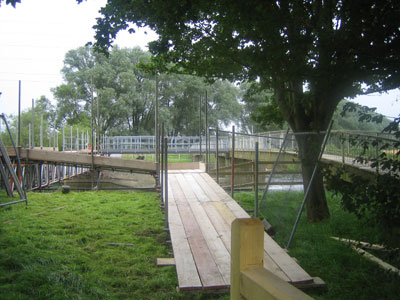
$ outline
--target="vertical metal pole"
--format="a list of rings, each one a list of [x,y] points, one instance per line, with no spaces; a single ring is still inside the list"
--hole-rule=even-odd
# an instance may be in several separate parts
[[[159,122],[159,105],[158,88],[159,90],[158,83],[158,78],[156,74],[155,81],[155,129],[154,127],[155,133],[155,152],[156,172],[156,186],[159,187],[160,183],[160,143]]]
[[[56,143],[56,133],[54,128],[53,130],[53,151],[55,151]]]
[[[76,143],[76,151],[79,151],[79,128],[77,128]]]
[[[340,136],[341,136],[342,143],[340,144],[342,144],[341,146],[342,150],[341,148],[342,152],[342,164],[345,164],[345,153],[344,146],[345,140],[342,132]]]
[[[70,127],[70,150],[72,153],[73,149],[73,129],[71,125]]]
[[[35,108],[34,99],[32,99],[32,113],[31,128],[32,132],[31,130],[32,140],[31,138],[32,143],[31,145],[33,149],[35,147],[34,136],[34,119],[35,113],[34,115]]]
[[[199,101],[199,148],[200,162],[202,159],[202,98],[200,94]]]
[[[100,115],[99,106],[100,98],[100,94],[99,94],[96,101],[97,105],[97,137],[98,141],[96,141],[96,148],[99,152],[100,148],[101,139],[100,130]]]
[[[376,137],[375,156],[377,164],[376,165],[376,173],[379,174],[379,171],[380,165],[378,157],[379,159],[379,133],[376,133]]]
[[[94,146],[95,148],[94,141],[94,95],[93,80],[93,76],[91,76],[91,185],[92,191],[94,188]]]
[[[290,246],[297,228],[299,222],[305,205],[309,195],[309,193],[319,166],[319,163],[321,159],[332,128],[333,122],[333,120],[331,120],[327,131],[324,138],[320,152],[319,156],[315,164],[311,178],[306,190],[303,200],[303,201],[300,208],[294,225],[290,236],[288,242],[286,249],[289,249]]]
[[[63,126],[62,131],[62,151],[65,151],[65,131]]]
[[[164,167],[164,151],[165,153],[164,146],[164,142],[162,142],[161,145],[161,162],[160,167],[161,165],[160,175],[161,185],[161,203],[164,203],[164,173],[163,175]],[[161,132],[161,141],[164,141],[164,123],[162,123]]]
[[[164,138],[165,144],[164,142],[165,160],[164,158],[165,166],[164,170],[165,174],[164,179],[165,190],[165,194],[164,201],[165,205],[166,223],[166,228],[169,228],[168,219],[168,177],[168,138],[166,137]]]
[[[209,156],[208,141],[209,137],[208,132],[208,105],[207,100],[208,102],[207,95],[207,89],[205,92],[205,102],[204,106],[205,114],[205,139],[206,155],[205,159],[206,167],[206,171],[208,174],[209,168]]]
[[[20,146],[21,146],[21,80],[19,80],[19,92],[18,109],[18,126],[17,143],[17,147]]]
[[[259,177],[259,144],[258,140],[255,144],[255,196],[254,211],[254,215],[257,219],[258,215],[258,210],[259,206],[258,195]]]
[[[217,123],[216,132],[216,180],[219,185],[219,132],[218,125]]]
[[[31,124],[28,124],[28,148],[31,148]]]
[[[231,197],[234,198],[234,193],[235,175],[235,137],[235,127],[233,124],[232,129],[232,144],[231,167]]]
[[[43,146],[43,115],[41,115],[40,131],[40,147],[42,150]]]

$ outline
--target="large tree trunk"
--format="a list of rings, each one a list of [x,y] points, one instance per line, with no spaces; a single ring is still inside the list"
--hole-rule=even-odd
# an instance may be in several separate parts
[[[304,191],[306,191],[310,183],[313,171],[315,167],[320,151],[323,138],[323,134],[316,134],[300,135],[296,136],[299,147],[299,157],[301,161],[303,179]],[[325,194],[323,182],[323,177],[319,169],[318,169],[310,188],[308,201],[306,203],[307,219],[312,222],[319,221],[326,219],[330,216]]]
[[[311,97],[303,92],[303,85],[302,81],[293,81],[285,84],[281,82],[275,87],[275,94],[278,105],[284,117],[291,127],[294,133],[301,133],[308,132],[311,134],[299,134],[295,136],[299,146],[299,156],[302,166],[302,172],[305,192],[310,183],[311,177],[320,152],[324,135],[319,133],[326,130],[331,119],[334,111],[340,99],[332,98],[329,94],[325,94]],[[324,189],[322,173],[318,171],[312,183],[306,205],[307,217],[309,221],[314,222],[326,219],[330,216]]]

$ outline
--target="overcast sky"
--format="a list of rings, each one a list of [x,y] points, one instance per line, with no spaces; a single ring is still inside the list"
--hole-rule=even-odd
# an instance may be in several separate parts
[[[53,100],[50,89],[62,83],[62,78],[60,71],[63,66],[63,60],[67,51],[78,48],[93,40],[94,32],[92,27],[95,23],[95,18],[99,16],[98,11],[105,4],[107,0],[89,0],[78,5],[75,0],[22,0],[22,4],[18,4],[16,9],[9,5],[2,4],[0,8],[0,76],[0,113],[13,114],[17,113],[18,107],[18,80],[22,81],[21,90],[22,108],[25,109],[31,106],[32,98],[36,99],[43,95]],[[372,107],[377,107],[379,112],[387,116],[394,117],[400,115],[400,94],[399,89],[382,95],[371,95],[358,98],[355,102]],[[132,47],[139,46],[146,50],[147,43],[157,37],[150,32],[146,35],[143,30],[132,35],[126,32],[119,34],[117,44],[121,47]]]

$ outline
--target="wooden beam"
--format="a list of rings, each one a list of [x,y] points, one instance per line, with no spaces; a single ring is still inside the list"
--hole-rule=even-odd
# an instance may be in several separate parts
[[[88,166],[92,166],[92,160],[90,155],[76,153],[70,152],[61,152],[47,151],[36,149],[21,149],[21,157],[25,159],[30,160],[50,162]],[[154,173],[156,170],[156,164],[153,162],[142,161],[126,159],[98,156],[94,156],[94,166],[104,168],[124,170],[131,170],[150,173]]]
[[[156,263],[158,267],[165,266],[174,266],[176,265],[175,258],[157,258]]]

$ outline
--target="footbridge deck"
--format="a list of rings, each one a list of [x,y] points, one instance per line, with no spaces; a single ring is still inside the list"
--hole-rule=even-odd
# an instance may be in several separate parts
[[[183,290],[212,289],[223,289],[230,287],[231,222],[237,218],[248,218],[249,216],[209,175],[199,170],[184,170],[174,171],[170,170],[168,177],[169,186],[168,193],[168,220],[179,285],[179,289]],[[295,285],[313,285],[315,280],[297,264],[266,232],[264,239],[264,266],[282,279]]]
[[[102,156],[97,155],[92,157],[90,153],[68,152],[63,152],[43,150],[39,148],[31,149],[25,149],[21,148],[19,152],[21,159],[29,161],[37,161],[60,164],[73,165],[77,165],[85,167],[91,167],[103,169],[122,170],[143,173],[156,173],[156,164],[152,162],[138,160],[126,159]],[[9,155],[14,157],[13,149],[8,149]]]

